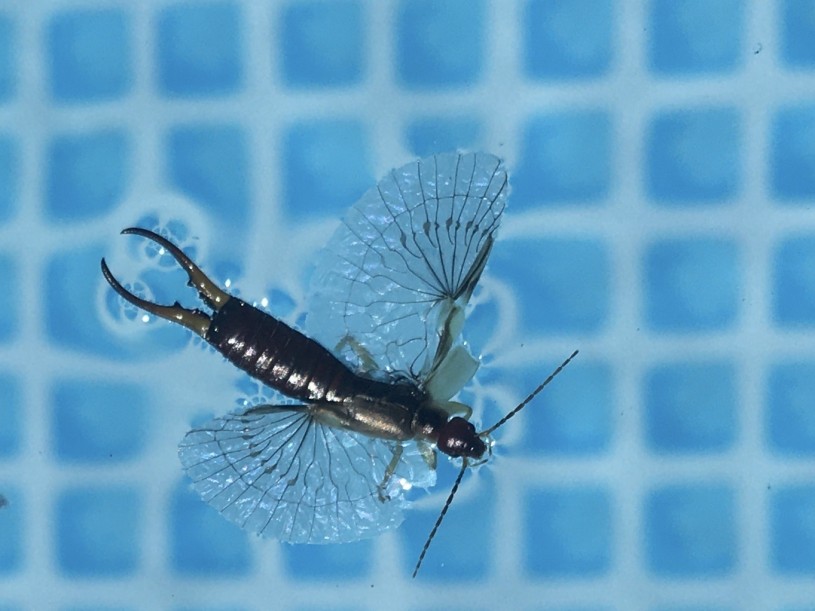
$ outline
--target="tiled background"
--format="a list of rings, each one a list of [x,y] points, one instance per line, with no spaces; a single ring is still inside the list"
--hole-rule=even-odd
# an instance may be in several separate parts
[[[804,611],[815,604],[815,0],[364,0],[240,1],[6,0],[0,12],[0,609],[276,609],[735,610]],[[485,364],[468,394],[490,424],[576,346],[582,355],[548,391],[499,436],[498,457],[466,482],[416,582],[408,576],[455,469],[443,463],[434,496],[423,498],[397,533],[355,545],[293,548],[248,537],[190,494],[175,455],[176,443],[194,420],[230,409],[254,389],[176,327],[142,320],[110,292],[97,269],[103,254],[121,277],[162,302],[190,294],[168,260],[118,230],[132,224],[166,229],[217,279],[290,320],[303,320],[308,263],[345,209],[385,171],[418,156],[457,148],[490,150],[506,158],[514,188],[497,248],[467,329]]]

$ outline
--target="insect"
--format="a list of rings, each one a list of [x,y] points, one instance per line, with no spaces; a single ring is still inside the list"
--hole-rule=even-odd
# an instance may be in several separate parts
[[[221,289],[173,243],[152,231],[132,227],[121,232],[154,241],[177,261],[210,311],[147,302],[125,289],[101,260],[102,274],[119,296],[149,313],[193,330],[232,363],[260,382],[294,400],[295,404],[255,405],[215,419],[188,432],[179,445],[179,458],[197,493],[225,517],[251,532],[293,543],[340,543],[373,536],[402,523],[406,489],[435,484],[436,450],[461,460],[461,470],[418,560],[414,577],[468,467],[484,461],[491,448],[490,434],[518,412],[578,353],[574,353],[528,397],[493,426],[479,432],[469,420],[472,409],[452,399],[474,374],[479,364],[460,337],[466,308],[492,250],[507,197],[507,173],[494,155],[449,153],[426,158],[391,171],[351,209],[315,265],[306,335]]]

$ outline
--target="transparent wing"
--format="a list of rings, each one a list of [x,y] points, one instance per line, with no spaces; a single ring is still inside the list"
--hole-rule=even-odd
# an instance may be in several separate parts
[[[380,371],[402,372],[420,381],[443,359],[459,331],[463,310],[483,270],[504,208],[508,189],[506,172],[497,157],[484,153],[466,154],[450,153],[426,158],[393,170],[353,206],[318,259],[312,281],[307,326],[310,335],[343,357],[364,366],[367,359]],[[353,344],[364,347],[366,359],[361,359]]]
[[[179,457],[196,491],[225,517],[251,532],[292,543],[334,543],[349,542],[374,536],[401,523],[405,506],[404,491],[412,485],[428,487],[435,483],[435,472],[430,470],[413,442],[404,446],[396,470],[383,492],[387,501],[381,501],[380,487],[397,444],[320,424],[309,415],[305,406],[278,406],[262,405],[215,419],[189,432],[179,445]]]

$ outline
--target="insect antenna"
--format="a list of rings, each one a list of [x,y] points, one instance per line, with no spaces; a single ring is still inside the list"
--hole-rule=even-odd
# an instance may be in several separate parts
[[[467,459],[464,457],[461,470],[458,475],[447,499],[423,547],[412,575],[412,578],[415,578],[421,566],[430,544],[439,528],[449,508],[462,480],[463,476],[468,465]]]
[[[570,362],[580,351],[576,350],[566,359],[535,389],[517,406],[503,417],[496,423],[492,426],[478,434],[481,437],[487,436],[500,427],[519,412],[557,376]]]
[[[517,406],[492,426],[477,435],[481,437],[485,437],[504,424],[511,418],[519,412],[530,402],[576,357],[579,351],[576,350],[566,359],[536,388]],[[421,566],[428,549],[442,522],[462,481],[465,471],[469,465],[466,457],[464,457],[461,469],[446,501],[423,547],[412,575],[415,578]]]

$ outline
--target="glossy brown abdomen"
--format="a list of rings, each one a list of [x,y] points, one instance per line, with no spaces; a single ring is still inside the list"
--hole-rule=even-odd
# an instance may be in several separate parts
[[[205,338],[229,361],[263,383],[293,398],[308,402],[338,402],[355,393],[361,379],[323,346],[270,315],[233,296],[213,315],[211,324]]]

